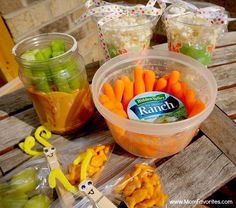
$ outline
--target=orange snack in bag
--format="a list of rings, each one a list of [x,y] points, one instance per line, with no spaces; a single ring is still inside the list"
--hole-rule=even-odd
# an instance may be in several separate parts
[[[157,205],[161,207],[164,206],[167,196],[162,192],[160,180],[159,176],[155,173],[155,171],[151,166],[144,164],[136,164],[134,167],[133,171],[125,175],[125,177],[116,185],[114,190],[116,193],[120,193],[125,199],[125,201],[127,204],[129,208],[143,207],[144,208],[150,208]]]
[[[97,175],[103,167],[105,162],[108,158],[107,159],[107,155],[110,149],[110,146],[108,145],[102,145],[91,148],[89,148],[84,152],[80,153],[73,163],[68,166],[68,171],[70,173],[66,176],[69,181],[72,185],[78,185],[81,181],[81,174],[83,177],[87,177],[91,178],[95,177],[96,173]],[[87,167],[86,165],[86,173],[84,174],[82,174],[83,168],[83,161],[86,160],[86,154],[88,151],[88,150],[92,152],[92,156],[90,160],[89,158],[89,163]]]

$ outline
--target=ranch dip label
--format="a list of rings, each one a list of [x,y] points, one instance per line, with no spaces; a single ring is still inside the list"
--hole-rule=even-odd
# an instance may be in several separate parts
[[[172,122],[185,119],[186,117],[186,110],[183,104],[180,100],[173,96],[169,94],[162,92],[145,92],[134,97],[130,102],[128,106],[127,111],[129,119],[155,123],[165,123]]]

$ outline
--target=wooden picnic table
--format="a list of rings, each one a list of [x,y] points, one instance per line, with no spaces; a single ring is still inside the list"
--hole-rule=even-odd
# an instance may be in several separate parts
[[[161,160],[157,160],[158,170],[166,192],[169,196],[169,200],[190,200],[205,199],[218,189],[231,180],[236,177],[236,126],[235,122],[236,118],[236,32],[230,32],[225,34],[221,41],[218,44],[214,52],[212,61],[209,67],[217,80],[218,88],[218,92],[216,104],[214,109],[210,116],[202,123],[199,133],[185,149],[176,155]],[[31,158],[25,154],[18,148],[17,144],[33,132],[40,124],[31,102],[22,88],[14,92],[0,97],[0,174],[4,175]],[[106,126],[104,120],[98,112],[95,112],[91,120],[78,132],[70,136],[65,136],[53,135],[51,141],[58,149],[63,148],[69,148],[77,146],[82,149],[84,142],[91,141],[95,139],[102,140],[112,140],[112,136]],[[101,184],[122,170],[136,158],[123,150],[117,146],[111,156],[105,172],[107,176],[100,181]],[[93,65],[87,66],[88,77],[90,81],[97,68]],[[174,205],[168,204],[168,207],[194,207],[194,205]],[[161,44],[153,48],[167,50],[166,44]]]

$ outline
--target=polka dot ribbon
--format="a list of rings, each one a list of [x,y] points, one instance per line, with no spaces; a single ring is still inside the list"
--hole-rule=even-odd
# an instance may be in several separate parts
[[[100,41],[105,53],[105,59],[107,60],[111,59],[107,48],[105,43],[104,36],[101,29],[102,25],[103,25],[114,19],[118,18],[120,16],[125,14],[138,15],[159,16],[163,14],[165,7],[166,9],[166,4],[160,0],[149,0],[146,6],[144,5],[126,6],[128,5],[114,4],[110,3],[100,0],[89,0],[90,2],[87,4],[91,5],[91,1],[92,1],[95,6],[95,8],[90,9],[86,12],[79,18],[78,23],[81,23],[86,19],[91,16],[96,16],[102,17],[98,22],[97,24],[98,28]],[[160,8],[158,8],[154,7],[157,2],[160,6]]]
[[[191,14],[195,14],[199,15],[199,16],[207,19],[213,24],[214,24],[218,25],[223,24],[227,25],[229,21],[235,21],[236,19],[236,18],[229,18],[223,7],[217,6],[212,6],[203,8],[199,8],[192,4],[188,2],[186,2],[182,0],[159,0],[164,3],[169,3],[177,7],[182,8],[187,10],[187,12],[178,14],[177,15]],[[172,16],[165,13],[163,17],[167,19]]]

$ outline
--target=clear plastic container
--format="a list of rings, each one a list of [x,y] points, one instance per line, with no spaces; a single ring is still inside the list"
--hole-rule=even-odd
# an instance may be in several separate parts
[[[16,57],[16,59],[20,65],[20,70],[19,75],[24,84],[27,91],[32,101],[41,123],[43,125],[50,130],[56,133],[61,134],[72,132],[80,127],[91,117],[94,108],[87,79],[86,73],[83,61],[77,50],[77,42],[72,36],[61,33],[49,33],[27,38],[18,43],[13,49],[13,53]],[[23,55],[26,51],[38,49],[42,49],[49,46],[55,40],[63,41],[64,45],[64,52],[57,56],[44,60],[34,60],[25,59]]]
[[[103,33],[106,46],[109,52],[110,57],[112,58],[120,54],[131,52],[138,52],[142,50],[150,47],[150,41],[153,35],[153,30],[156,24],[159,19],[159,15],[158,17],[149,16],[145,15],[122,15],[108,22],[101,26],[102,33]]]
[[[211,23],[208,19],[201,16],[185,10],[186,9],[173,6],[169,6],[166,10],[164,15],[162,19],[165,25],[167,35],[168,43],[168,47],[170,51],[179,52],[189,56],[197,60],[206,66],[210,63],[212,54],[216,44],[216,42],[221,35],[227,30],[227,25],[223,23],[215,24]]]
[[[211,112],[215,103],[217,91],[217,85],[212,73],[201,64],[190,58],[181,54],[166,51],[152,50],[147,50],[140,53],[130,53],[122,55],[110,60],[100,67],[93,78],[92,85],[93,99],[96,107],[105,119],[112,135],[116,142],[127,151],[135,155],[149,158],[153,157],[160,158],[175,154],[187,146],[197,131],[200,125],[208,116]],[[196,96],[204,102],[206,107],[202,112],[197,115],[187,119],[171,123],[167,123],[159,124],[142,122],[126,119],[115,114],[105,108],[98,100],[99,96],[102,92],[102,87],[105,82],[113,84],[116,79],[122,75],[126,75],[133,79],[133,66],[140,65],[146,69],[152,69],[159,77],[168,73],[174,70],[178,70],[181,75],[181,80],[187,82],[191,89],[192,89],[196,92]]]

